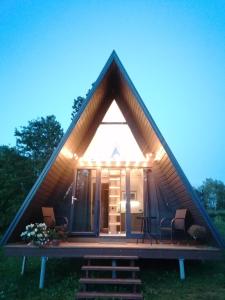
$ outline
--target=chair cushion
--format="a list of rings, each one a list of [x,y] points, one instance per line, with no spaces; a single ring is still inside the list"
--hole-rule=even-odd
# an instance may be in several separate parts
[[[45,216],[43,217],[44,223],[48,226],[46,227],[50,227],[50,228],[55,226],[55,220],[50,216]]]
[[[176,212],[175,217],[174,228],[177,230],[186,230],[187,224],[188,222],[189,224],[188,215],[189,217],[189,213],[188,209],[177,209]]]

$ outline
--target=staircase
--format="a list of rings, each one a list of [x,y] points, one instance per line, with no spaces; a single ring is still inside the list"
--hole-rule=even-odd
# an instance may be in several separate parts
[[[108,229],[110,234],[113,233],[111,234],[121,233],[121,213],[120,215],[121,210],[120,206],[121,200],[120,202],[121,188],[121,175],[120,170],[110,170],[109,175],[109,209],[108,207],[109,214],[109,218]]]
[[[137,278],[137,274],[140,270],[139,266],[135,266],[135,262],[139,258],[136,256],[119,256],[89,255],[84,257],[86,264],[81,268],[85,276],[79,279],[80,287],[80,291],[76,294],[75,299],[127,299],[131,300],[133,299],[137,300],[140,299],[144,299],[140,291],[141,280]]]

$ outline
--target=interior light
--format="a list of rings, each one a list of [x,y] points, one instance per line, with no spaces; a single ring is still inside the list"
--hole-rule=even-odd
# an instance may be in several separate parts
[[[75,153],[73,153],[73,158],[76,160],[80,159],[79,158],[77,154]]]
[[[122,169],[121,173],[123,174],[121,175],[126,175],[126,173],[125,169]]]
[[[135,208],[140,206],[140,201],[136,200],[130,200],[130,204],[131,208]],[[120,205],[121,203],[121,208],[124,209],[125,209],[126,205],[127,200],[126,202],[126,200],[121,200]]]
[[[163,147],[161,146],[157,152],[156,152],[154,160],[156,161],[160,161],[166,152],[165,151]]]
[[[65,157],[71,159],[75,156],[74,155],[68,148],[64,147],[63,147],[61,151],[61,154]]]
[[[140,202],[137,200],[131,200],[130,203],[132,208],[139,207],[140,206]]]
[[[146,153],[146,157],[145,161],[149,162],[150,161],[153,154],[151,153]]]

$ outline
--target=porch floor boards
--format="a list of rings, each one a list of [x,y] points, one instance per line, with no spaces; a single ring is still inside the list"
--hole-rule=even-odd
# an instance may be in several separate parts
[[[220,249],[215,247],[206,245],[200,245],[182,244],[178,243],[174,244],[166,243],[152,243],[143,242],[145,243],[138,242],[140,243],[122,242],[110,242],[106,241],[108,242],[60,242],[60,244],[56,246],[51,245],[46,248],[42,248],[44,249],[48,249],[71,248],[121,248],[134,249],[132,248],[139,249],[173,249],[200,250],[216,250]],[[22,248],[37,248],[36,246],[30,245],[29,246],[23,243],[12,243],[7,245],[6,244],[5,248],[13,248],[17,247]]]
[[[20,243],[9,244],[4,247],[6,255],[13,256],[36,256],[59,257],[82,257],[86,255],[136,255],[140,258],[159,259],[176,259],[180,258],[189,259],[196,259],[200,260],[205,259],[222,259],[222,253],[221,249],[215,247],[204,245],[175,244],[161,243],[156,244],[144,243],[118,242],[110,242],[62,242],[57,246],[50,246],[46,248],[39,248],[35,246],[30,246]]]

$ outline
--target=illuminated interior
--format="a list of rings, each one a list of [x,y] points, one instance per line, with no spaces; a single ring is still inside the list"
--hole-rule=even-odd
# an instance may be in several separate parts
[[[154,153],[147,153],[143,154],[132,133],[124,117],[115,100],[114,100],[107,111],[95,134],[82,157],[78,157],[76,153],[70,153],[66,148],[62,150],[62,154],[66,157],[74,159],[78,164],[76,190],[77,200],[75,204],[76,210],[76,221],[74,221],[74,231],[78,232],[85,231],[91,232],[94,227],[94,215],[98,213],[95,209],[96,173],[97,168],[101,171],[100,192],[99,231],[100,235],[126,235],[127,225],[127,214],[129,214],[130,230],[133,233],[140,233],[141,228],[140,217],[144,215],[144,198],[143,194],[144,172],[143,168],[150,167],[152,163],[161,160],[165,152],[162,146]],[[128,198],[126,190],[127,171],[128,169],[130,190],[130,194]],[[127,206],[129,209],[127,213]]]
[[[136,162],[141,161],[145,161],[146,159],[139,147],[126,121],[115,100],[114,100],[110,106],[104,117],[93,138],[86,151],[81,159],[85,161],[134,161]]]

